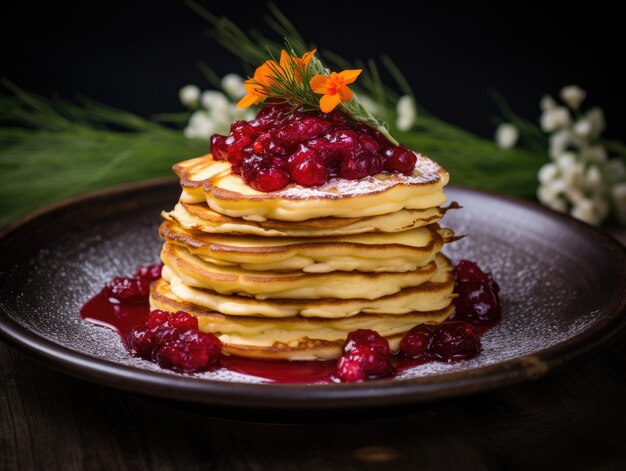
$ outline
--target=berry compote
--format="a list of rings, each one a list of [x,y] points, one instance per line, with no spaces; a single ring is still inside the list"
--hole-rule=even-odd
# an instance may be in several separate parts
[[[320,111],[304,111],[300,108],[294,109],[291,105],[268,102],[255,119],[250,121],[237,121],[233,123],[227,136],[215,134],[211,138],[211,152],[215,160],[228,160],[232,165],[232,171],[242,177],[246,184],[259,191],[268,192],[280,190],[292,182],[308,187],[322,185],[332,178],[337,177],[353,180],[376,174],[382,171],[396,172],[408,175],[413,172],[417,156],[406,147],[394,145],[378,131],[362,123],[355,122],[338,109],[326,114]]]
[[[402,337],[398,353],[394,354],[385,338],[373,330],[361,329],[349,333],[343,347],[343,356],[337,361],[269,361],[240,358],[222,354],[220,340],[212,334],[199,331],[197,318],[183,311],[173,313],[159,310],[149,311],[148,300],[150,284],[160,277],[162,264],[141,268],[132,277],[116,277],[103,288],[101,292],[86,303],[81,310],[81,317],[116,330],[130,354],[156,363],[162,367],[185,373],[193,373],[222,368],[275,382],[292,383],[356,382],[392,376],[397,372],[431,361],[454,362],[473,358],[481,352],[480,335],[495,324],[501,317],[502,308],[498,297],[499,287],[490,274],[484,272],[473,262],[463,260],[455,266],[455,291],[460,294],[455,300],[456,314],[441,324],[421,324],[414,327]]]

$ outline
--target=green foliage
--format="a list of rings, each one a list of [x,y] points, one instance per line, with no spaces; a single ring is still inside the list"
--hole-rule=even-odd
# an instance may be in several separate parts
[[[185,114],[160,115],[157,120],[150,120],[88,100],[78,105],[59,100],[43,98],[26,92],[5,81],[10,94],[0,97],[0,226],[30,210],[74,195],[117,184],[171,175],[170,167],[174,162],[208,153],[208,141],[186,139],[179,130],[163,125],[163,121],[180,123]],[[492,141],[483,139],[436,118],[421,110],[415,128],[408,132],[400,132],[391,125],[389,130],[402,144],[430,156],[450,172],[454,183],[498,191],[521,197],[534,198],[537,170],[545,161],[544,154],[515,150],[500,150]],[[251,67],[258,65],[268,52],[278,57],[282,43],[266,37],[257,32],[246,34],[228,19],[217,17],[189,0],[189,5],[211,23],[215,39]],[[398,94],[382,83],[374,62],[356,64],[365,70],[356,93],[376,100],[379,108],[376,118],[390,120],[395,118],[394,108]],[[295,29],[276,7],[270,5],[269,25],[300,54],[309,48]],[[410,88],[396,66],[386,57],[383,62],[404,93],[410,92]],[[325,51],[324,57],[331,63],[342,66],[343,58]]]

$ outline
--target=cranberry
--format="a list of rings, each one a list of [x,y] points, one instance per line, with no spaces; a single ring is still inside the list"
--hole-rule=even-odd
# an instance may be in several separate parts
[[[414,327],[408,332],[405,334],[400,343],[400,351],[408,356],[415,357],[419,357],[427,354],[427,350],[437,326],[432,324],[421,324]]]
[[[350,353],[354,348],[367,347],[384,355],[390,355],[390,349],[388,341],[377,332],[369,329],[359,329],[349,333],[344,344],[343,349],[345,353]]]
[[[294,146],[301,142],[307,141],[324,133],[331,127],[332,123],[325,119],[317,117],[305,117],[276,130],[275,135],[278,140],[288,145]]]
[[[158,264],[155,264],[138,268],[138,269],[134,276],[136,277],[145,279],[150,281],[154,281],[162,277],[161,276],[163,266],[162,262]]]
[[[168,321],[173,327],[185,330],[198,330],[198,321],[196,317],[189,314],[183,311],[179,311],[173,314],[171,314]]]
[[[496,293],[487,283],[473,282],[463,282],[457,284],[456,289],[458,297],[453,300],[456,308],[454,319],[464,320],[470,322],[475,325],[480,325],[494,323],[501,317],[501,307]]]
[[[279,168],[266,168],[258,171],[255,177],[250,182],[251,186],[258,191],[267,192],[277,191],[285,187],[289,182],[289,176],[286,171]]]
[[[358,360],[354,359],[344,356],[339,359],[337,369],[336,376],[343,382],[359,382],[363,381],[367,379],[367,375],[365,373],[361,364]]]
[[[462,260],[457,263],[454,270],[455,280],[457,283],[474,282],[485,284],[491,288],[496,293],[498,293],[500,288],[493,278],[491,273],[483,272],[478,265],[474,262],[466,260]]]
[[[415,154],[411,151],[402,146],[389,146],[383,150],[383,153],[386,158],[385,163],[385,169],[391,171],[396,171],[408,175],[413,172],[417,158]]]
[[[227,136],[216,134],[211,137],[210,144],[210,151],[212,155],[215,160],[226,160],[228,157],[228,151]]]
[[[190,373],[205,371],[211,367],[217,365],[219,361],[219,356],[221,349],[221,342],[213,335],[190,330],[181,334],[177,339],[166,344],[156,352],[155,361],[162,367],[172,369],[183,372]]]
[[[151,329],[153,331],[152,340],[153,347],[152,354],[152,358],[154,361],[155,356],[161,348],[169,343],[177,340],[184,332],[184,330],[169,326],[167,323],[163,325],[155,327]]]
[[[127,338],[127,347],[131,355],[145,359],[150,360],[152,356],[153,346],[153,338],[156,331],[146,326],[138,326],[133,328],[132,328]]]
[[[377,141],[369,135],[364,134],[359,136],[359,143],[363,149],[369,153],[374,155],[378,153],[380,147]]]
[[[378,350],[364,346],[354,348],[345,356],[350,360],[354,360],[359,362],[365,374],[369,376],[379,376],[388,374],[392,371],[391,358],[389,353],[386,354]]]
[[[303,147],[291,157],[291,175],[295,182],[304,186],[310,186],[323,185],[328,179],[328,171],[327,167],[317,160],[317,153],[313,150]]]
[[[473,358],[481,351],[481,347],[480,340],[473,326],[466,322],[459,321],[457,322],[449,321],[438,325],[434,331],[432,339],[428,347],[428,353],[431,357],[440,361],[450,362]]]
[[[116,277],[107,284],[107,291],[109,296],[125,303],[136,303],[145,301],[149,295],[150,281],[146,279],[134,277]]]
[[[146,322],[147,327],[151,328],[159,326],[164,324],[170,319],[171,313],[166,311],[158,310],[152,310]]]
[[[233,172],[240,175],[247,184],[260,191],[277,191],[293,181],[304,186],[318,186],[337,176],[348,179],[359,179],[369,175],[374,175],[384,170],[411,173],[416,161],[415,155],[406,148],[393,146],[381,133],[362,123],[354,122],[338,109],[326,114],[293,107],[287,103],[269,101],[251,122],[237,121],[233,123],[228,136],[212,136],[211,149],[216,159],[226,159],[231,163]],[[303,147],[315,152],[311,158],[301,156]]]

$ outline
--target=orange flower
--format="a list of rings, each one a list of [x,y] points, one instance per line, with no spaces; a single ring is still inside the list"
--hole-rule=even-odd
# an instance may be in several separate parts
[[[300,58],[291,55],[285,50],[281,50],[280,63],[280,67],[285,71],[292,70],[297,79],[301,80],[300,71],[306,69],[309,63],[316,52],[316,48],[312,50],[307,52]]]
[[[261,103],[267,98],[266,88],[272,83],[276,73],[279,67],[274,60],[268,60],[256,69],[253,78],[249,79],[244,82],[244,87],[247,93],[236,105],[240,108],[244,108]]]
[[[352,99],[353,92],[347,86],[347,84],[353,83],[363,70],[361,68],[356,70],[345,70],[339,73],[332,72],[330,76],[316,75],[310,79],[310,86],[314,93],[323,95],[320,100],[320,108],[325,113],[329,113],[342,102],[346,102]]]

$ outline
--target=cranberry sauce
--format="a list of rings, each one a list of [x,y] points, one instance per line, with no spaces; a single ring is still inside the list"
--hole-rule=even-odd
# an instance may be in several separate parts
[[[456,315],[441,324],[419,324],[405,334],[400,344],[400,352],[392,354],[387,340],[374,331],[362,329],[349,333],[343,348],[343,356],[337,361],[282,361],[254,360],[221,354],[221,342],[212,334],[198,331],[198,319],[184,312],[171,313],[158,310],[150,312],[148,305],[149,284],[160,276],[161,264],[140,269],[133,277],[117,277],[81,308],[81,318],[117,330],[129,354],[157,363],[162,367],[185,373],[194,373],[221,368],[278,383],[356,382],[385,377],[432,361],[455,362],[475,357],[481,350],[480,335],[494,325],[501,317],[502,309],[498,297],[499,287],[490,274],[482,272],[474,262],[462,261],[455,268],[456,291],[460,295],[455,299]]]
[[[211,138],[211,153],[216,160],[228,160],[232,165],[233,172],[240,175],[248,185],[260,191],[267,192],[280,190],[292,182],[305,186],[318,186],[327,182],[330,178],[337,177],[353,180],[376,174],[384,170],[411,175],[416,162],[416,155],[405,147],[393,145],[378,131],[364,124],[353,121],[340,111],[336,110],[327,114],[317,111],[294,110],[289,104],[268,103],[259,113],[256,119],[247,122],[238,120],[232,124],[228,136],[214,134]]]

